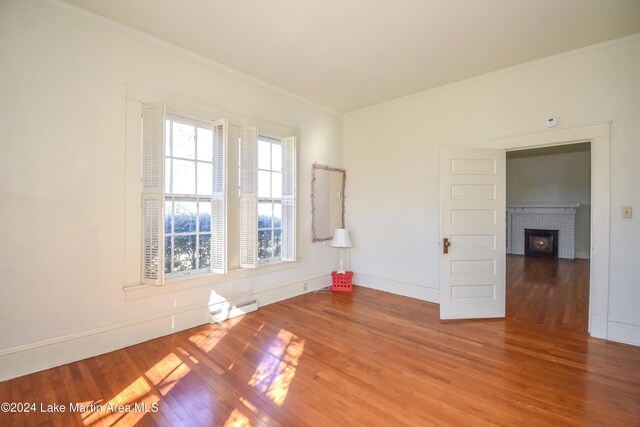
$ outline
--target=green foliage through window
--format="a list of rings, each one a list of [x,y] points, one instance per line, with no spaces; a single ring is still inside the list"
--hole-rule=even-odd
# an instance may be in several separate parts
[[[261,137],[258,140],[258,241],[258,258],[263,261],[276,260],[281,257],[282,209],[281,205],[282,195],[282,149],[280,141]]]
[[[211,196],[213,185],[212,161],[213,149],[213,134],[211,129],[193,124],[172,119],[167,119],[166,124],[165,172],[165,207],[164,211],[165,241],[164,267],[166,274],[175,273],[185,273],[209,268],[211,264]]]

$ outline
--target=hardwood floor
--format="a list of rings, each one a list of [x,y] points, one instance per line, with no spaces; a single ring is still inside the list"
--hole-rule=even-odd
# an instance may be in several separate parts
[[[591,338],[587,336],[514,320],[440,322],[438,305],[355,286],[352,293],[315,292],[274,304],[221,325],[206,325],[82,361],[0,383],[0,401],[64,405],[66,413],[0,414],[0,425],[168,425],[283,425],[287,426],[348,425],[456,425],[554,426],[563,425],[640,426],[640,348]],[[106,404],[132,405],[137,402],[158,405],[158,412],[106,412]],[[69,413],[69,403],[85,404],[85,411]]]
[[[552,260],[513,255],[507,255],[506,317],[578,333],[588,334],[589,282],[589,260],[577,259],[573,260],[557,259]]]

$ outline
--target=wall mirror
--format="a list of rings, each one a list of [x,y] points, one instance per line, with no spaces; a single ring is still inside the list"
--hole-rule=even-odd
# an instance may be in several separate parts
[[[312,234],[313,242],[324,241],[332,239],[335,228],[344,228],[344,196],[346,177],[346,171],[343,169],[334,168],[322,165],[313,164],[312,179]]]

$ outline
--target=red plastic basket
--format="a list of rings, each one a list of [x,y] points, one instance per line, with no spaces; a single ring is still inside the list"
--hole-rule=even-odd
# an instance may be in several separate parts
[[[353,272],[346,272],[342,274],[335,271],[331,273],[332,279],[332,285],[331,290],[334,291],[348,292],[352,291],[352,282]]]

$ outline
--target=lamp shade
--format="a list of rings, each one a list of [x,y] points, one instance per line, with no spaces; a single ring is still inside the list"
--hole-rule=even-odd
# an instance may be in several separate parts
[[[330,246],[340,248],[349,248],[353,246],[351,241],[347,230],[343,228],[335,229],[333,238]]]

